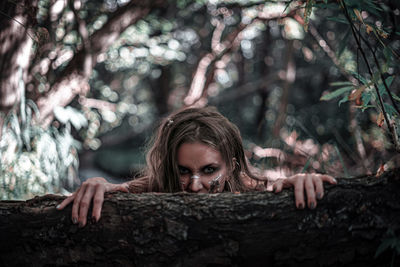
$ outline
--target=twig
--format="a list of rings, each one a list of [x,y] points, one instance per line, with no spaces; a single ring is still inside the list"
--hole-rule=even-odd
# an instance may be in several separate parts
[[[373,50],[368,41],[363,37],[360,35],[361,38],[370,50],[371,51],[376,65],[377,65],[381,79],[385,89],[388,94],[391,101],[395,109],[400,116],[400,111],[398,107],[393,98],[392,94],[389,89],[385,79],[382,74],[380,64],[376,56],[376,52]]]
[[[82,69],[85,76],[88,77],[91,75],[92,69],[92,64],[93,60],[91,52],[91,44],[89,38],[89,33],[87,29],[86,22],[79,17],[78,11],[75,7],[75,3],[80,2],[80,0],[77,0],[73,1],[68,1],[71,9],[72,10],[77,22],[78,26],[78,32],[80,36],[82,39],[82,51],[85,51],[85,55],[83,59]]]
[[[204,87],[206,80],[204,76],[207,72],[208,68],[218,60],[224,55],[232,50],[238,42],[238,38],[241,38],[241,34],[244,30],[252,25],[256,22],[261,21],[267,21],[275,19],[282,19],[286,17],[293,17],[296,10],[292,10],[290,13],[286,14],[278,13],[280,14],[269,14],[266,12],[259,12],[258,16],[256,17],[248,24],[240,23],[236,30],[229,34],[227,36],[224,41],[217,45],[218,49],[217,51],[212,50],[200,59],[198,66],[196,70],[188,93],[184,100],[185,105],[189,106],[194,104],[203,95]]]
[[[369,74],[370,74],[372,78],[373,76],[372,70],[367,59],[364,51],[362,48],[360,41],[357,37],[357,35],[354,29],[354,26],[352,22],[349,14],[347,10],[347,7],[343,0],[339,1],[342,5],[346,18],[350,24],[351,29],[359,50],[366,64]],[[392,140],[394,145],[395,145],[396,150],[400,150],[400,144],[398,144],[396,136],[396,133],[393,128],[389,121],[386,110],[384,106],[383,100],[378,88],[375,82],[374,83],[374,87],[376,91],[382,112],[384,116],[387,126],[392,136]]]
[[[353,77],[345,70],[343,66],[340,65],[339,60],[336,56],[334,52],[330,47],[328,44],[313,25],[309,22],[308,28],[310,33],[316,41],[317,43],[323,50],[332,61],[338,68],[343,75],[354,85],[358,85],[358,81]],[[304,19],[300,16],[295,14],[294,18],[299,24],[304,25]]]
[[[0,10],[0,14],[1,14],[14,21],[20,25],[24,28],[25,28],[27,34],[33,41],[37,42],[37,39],[33,38],[34,37],[30,35],[28,31],[30,29],[22,23],[17,20],[13,18],[7,14]]]

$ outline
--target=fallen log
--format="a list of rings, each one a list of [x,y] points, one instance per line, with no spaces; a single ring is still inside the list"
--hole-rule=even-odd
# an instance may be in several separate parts
[[[258,192],[254,193],[190,194],[186,193],[166,194],[154,193],[138,194],[116,193],[107,195],[100,222],[81,228],[71,222],[71,205],[61,212],[54,208],[65,197],[47,194],[27,201],[0,201],[0,266],[188,266],[387,266],[400,264],[400,256],[389,246],[378,257],[374,257],[382,242],[398,242],[400,248],[400,237],[396,239],[395,235],[399,233],[400,219],[400,168],[386,173],[379,177],[339,178],[337,186],[326,186],[325,196],[314,210],[297,210],[294,205],[293,192],[288,190],[280,194]],[[387,232],[393,232],[394,236],[390,236]]]

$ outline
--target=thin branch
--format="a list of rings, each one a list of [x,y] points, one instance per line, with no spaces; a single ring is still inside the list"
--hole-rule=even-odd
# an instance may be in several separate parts
[[[343,75],[354,85],[358,85],[358,81],[348,73],[340,63],[334,52],[330,47],[328,43],[324,39],[315,27],[310,23],[309,22],[308,28],[310,33],[316,41],[318,45],[319,45],[332,61],[338,68],[342,74]],[[300,16],[296,14],[294,18],[297,22],[303,26],[305,22],[304,23],[304,19]]]
[[[288,102],[289,92],[290,87],[294,83],[296,74],[296,67],[293,54],[294,47],[293,44],[293,40],[286,40],[286,46],[284,66],[285,66],[285,75],[282,76],[284,81],[282,87],[282,94],[278,110],[278,114],[274,124],[273,133],[274,137],[279,137],[282,126],[286,117],[286,111]]]
[[[217,8],[223,8],[223,7],[231,9],[237,8],[241,9],[250,8],[256,6],[262,5],[266,3],[266,1],[264,0],[260,0],[262,1],[253,2],[249,1],[251,2],[244,4],[234,3],[236,2],[230,3],[221,3],[217,5]],[[280,3],[287,4],[293,2],[293,0],[289,0],[285,1],[277,1]]]
[[[347,7],[343,0],[340,1],[344,10],[344,13],[350,25],[352,32],[353,35],[355,39],[359,50],[366,64],[369,73],[373,78],[373,73],[365,54],[364,50],[362,48],[360,41],[357,37],[357,35],[354,29],[354,26],[347,10]],[[396,136],[396,133],[389,121],[386,110],[384,106],[383,100],[378,88],[375,82],[374,83],[374,87],[376,91],[380,105],[383,114],[388,128],[392,136],[392,140],[394,145],[395,145],[396,150],[400,150],[400,144],[398,144]]]
[[[222,101],[227,102],[242,98],[252,94],[260,90],[260,88],[264,88],[266,85],[271,84],[275,82],[280,81],[282,77],[277,74],[279,73],[272,73],[267,76],[248,83],[247,83],[235,88],[235,90],[226,90],[226,92],[219,95],[210,99],[210,103],[214,105],[216,105]],[[269,86],[267,90],[267,92],[271,90]]]
[[[227,35],[225,39],[218,47],[219,49],[216,51],[212,51],[208,53],[200,59],[198,66],[196,70],[188,93],[184,100],[185,105],[189,106],[194,104],[203,94],[204,88],[206,81],[205,75],[209,67],[217,61],[224,55],[231,51],[238,43],[238,39],[241,38],[241,33],[246,29],[251,26],[255,23],[259,21],[267,21],[275,19],[282,19],[286,17],[293,17],[296,10],[294,10],[287,14],[278,13],[280,14],[271,14],[267,12],[260,11],[257,17],[255,17],[249,24],[240,23],[236,29],[236,30]]]
[[[14,21],[20,25],[24,28],[25,28],[27,34],[33,41],[38,42],[38,40],[29,34],[28,30],[31,29],[25,25],[17,20],[13,18],[7,14],[0,10],[0,14],[1,14],[10,19]]]
[[[385,89],[388,94],[391,101],[395,109],[400,116],[400,111],[398,107],[393,98],[391,91],[390,91],[385,79],[382,74],[380,64],[376,56],[376,52],[372,50],[372,48],[369,43],[365,38],[360,35],[361,37],[361,38],[370,50],[371,51],[376,65],[377,65],[381,79]]]
[[[75,0],[74,2],[70,1],[69,0],[69,5],[76,19],[78,26],[78,32],[82,40],[82,49],[85,53],[85,55],[83,61],[83,72],[86,77],[90,77],[92,70],[92,65],[93,59],[91,53],[91,43],[89,39],[89,33],[87,29],[86,22],[79,17],[78,11],[75,7],[75,3],[82,2],[79,0]],[[79,4],[82,5],[82,3]]]
[[[84,96],[80,96],[82,97],[79,97],[79,103],[83,106],[87,108],[95,108],[99,110],[108,110],[114,112],[117,110],[117,106],[115,103],[111,103],[107,101],[97,99],[93,98],[88,98]]]
[[[89,77],[82,69],[82,59],[86,57],[86,51],[83,49],[76,53],[62,73],[60,74],[49,92],[37,101],[42,118],[42,125],[46,126],[53,120],[53,111],[56,106],[64,106],[68,104],[74,99],[76,95],[81,94],[89,89],[88,81]],[[162,0],[152,1],[149,0],[145,1],[134,0],[119,9],[113,13],[103,27],[94,33],[89,37],[91,50],[92,59],[96,61],[98,55],[107,50],[117,39],[124,30],[141,19],[149,13],[152,7],[161,6],[166,2]]]
[[[219,19],[215,19],[216,26],[212,36],[211,45],[212,51],[217,51],[221,49],[222,49],[221,45],[221,40],[222,34],[225,28],[225,24],[220,20]]]

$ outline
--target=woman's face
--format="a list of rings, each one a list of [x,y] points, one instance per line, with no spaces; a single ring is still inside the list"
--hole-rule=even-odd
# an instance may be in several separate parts
[[[223,159],[221,153],[212,147],[200,142],[196,142],[194,143],[185,143],[180,146],[177,152],[177,158],[181,184],[184,191],[196,193],[207,193],[222,192],[224,188],[225,182],[228,177],[227,163]]]

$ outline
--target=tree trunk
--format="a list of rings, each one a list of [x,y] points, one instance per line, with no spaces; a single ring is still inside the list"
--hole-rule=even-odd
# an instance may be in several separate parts
[[[388,229],[399,231],[400,215],[400,169],[383,174],[380,178],[371,177],[340,179],[337,186],[327,186],[325,196],[314,210],[296,210],[294,206],[293,193],[289,191],[276,195],[264,192],[240,194],[189,194],[185,193],[167,194],[132,194],[116,193],[107,196],[100,221],[96,224],[90,224],[81,229],[70,221],[71,207],[59,212],[54,208],[64,197],[48,195],[25,201],[0,201],[0,266],[45,266],[64,265],[85,266],[89,265],[104,266],[291,266],[390,266],[392,259],[395,266],[400,263],[400,257],[389,248],[375,260],[374,256]]]

